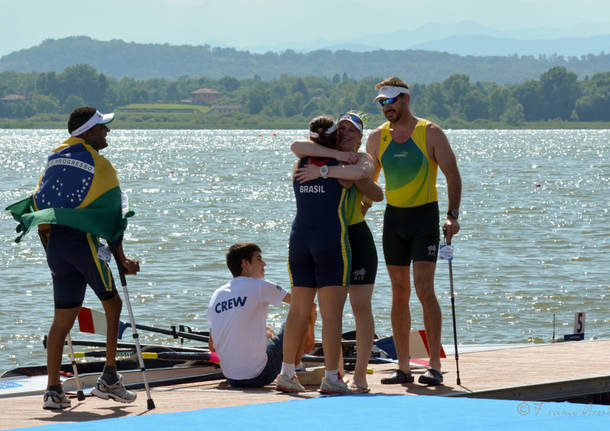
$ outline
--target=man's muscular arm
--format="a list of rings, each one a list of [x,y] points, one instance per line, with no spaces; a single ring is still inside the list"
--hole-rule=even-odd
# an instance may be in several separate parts
[[[427,132],[427,138],[431,146],[433,160],[437,162],[440,169],[446,177],[448,194],[448,210],[452,209],[459,210],[461,202],[462,181],[455,155],[446,136],[440,127],[435,124],[431,124]],[[458,220],[448,217],[443,226],[443,230],[448,241],[450,241],[451,237],[459,232],[460,228]]]
[[[380,140],[381,134],[381,129],[377,128],[370,133],[366,143],[366,151],[371,157],[373,164],[373,171],[370,177],[373,182],[377,183],[380,174],[381,166],[379,159]],[[371,207],[371,203],[366,198],[362,204],[362,208],[363,214],[366,214],[366,211]],[[381,197],[383,199],[383,192]]]

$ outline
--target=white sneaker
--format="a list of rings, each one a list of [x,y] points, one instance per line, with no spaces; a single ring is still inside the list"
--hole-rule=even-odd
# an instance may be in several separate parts
[[[331,395],[348,394],[352,393],[352,392],[344,381],[340,379],[334,382],[329,379],[324,377],[320,386],[319,390],[321,393]]]
[[[291,378],[284,374],[280,374],[277,379],[276,384],[276,390],[284,392],[294,393],[299,392],[304,392],[305,388],[300,384],[296,375]]]
[[[93,395],[106,400],[111,398],[117,402],[128,403],[135,401],[137,394],[133,391],[127,390],[122,383],[122,377],[120,374],[116,383],[109,385],[100,377],[96,383],[95,388],[91,392]]]
[[[51,410],[60,409],[65,409],[71,407],[71,401],[67,397],[64,392],[59,393],[55,391],[49,390],[44,393],[43,399],[43,409],[53,409]]]

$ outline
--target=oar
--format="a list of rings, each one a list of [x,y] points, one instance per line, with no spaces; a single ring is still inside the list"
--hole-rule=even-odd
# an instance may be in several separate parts
[[[77,358],[95,357],[96,358],[106,357],[106,351],[105,350],[101,351],[94,351],[78,352],[74,352],[74,356]],[[135,346],[133,350],[121,350],[117,351],[117,357],[132,356],[135,352]]]
[[[173,345],[148,344],[146,345],[141,345],[142,349],[171,349],[177,351],[192,351],[197,352],[204,351],[206,352],[210,350],[207,347],[205,348],[177,346]],[[101,341],[81,340],[74,340],[71,342],[75,345],[93,347],[105,347],[106,343]],[[116,347],[120,348],[136,350],[134,343],[118,343]],[[44,339],[42,343],[45,343]]]
[[[210,362],[216,364],[220,363],[218,356],[215,352],[142,352],[142,358],[145,359],[155,360],[158,359],[167,360],[190,361],[205,361]]]
[[[106,347],[106,342],[101,341],[81,340],[72,340],[73,345],[93,347]],[[118,343],[117,346],[119,348],[131,349],[135,350],[135,343]],[[145,345],[141,347],[146,347]],[[45,341],[42,342],[45,343]]]
[[[83,332],[105,335],[106,333],[105,313],[85,307],[82,307],[78,317],[80,331]],[[194,334],[188,332],[176,331],[174,327],[170,330],[148,326],[140,324],[136,324],[135,327],[142,330],[159,333],[172,336],[174,338],[182,338],[206,342],[210,341],[208,336]],[[119,339],[121,339],[122,334],[127,327],[131,327],[131,323],[120,321],[119,324]]]

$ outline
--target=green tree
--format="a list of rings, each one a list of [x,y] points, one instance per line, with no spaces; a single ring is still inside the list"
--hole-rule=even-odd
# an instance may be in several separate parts
[[[463,99],[463,110],[467,120],[471,121],[475,119],[484,118],[488,118],[488,103],[484,94],[483,94],[477,89],[470,89]]]
[[[69,95],[65,100],[62,105],[62,113],[69,113],[76,108],[86,105],[85,101],[79,96],[73,95]]]
[[[283,114],[282,106],[279,100],[278,99],[274,99],[272,98],[262,110],[262,114],[263,114],[270,117],[281,117]]]
[[[31,116],[35,113],[31,105],[28,101],[22,100],[15,100],[17,101],[0,102],[0,117],[11,118],[26,118]]]
[[[500,120],[505,122],[509,124],[517,126],[522,124],[524,120],[524,111],[523,106],[513,97],[509,98],[505,112],[500,116]]]
[[[516,87],[513,93],[513,95],[523,107],[525,120],[528,121],[536,121],[545,118],[543,102],[542,101],[542,90],[540,81],[530,80]]]
[[[441,119],[445,119],[449,117],[450,111],[444,94],[440,83],[433,83],[427,86],[426,85],[425,96],[425,104],[429,115],[434,115]]]
[[[321,112],[322,112],[322,102],[321,104],[322,98],[320,97],[313,97],[310,101],[305,104],[302,110],[302,114],[306,117],[312,117],[317,114]]]
[[[502,115],[506,111],[509,101],[511,97],[510,92],[504,87],[497,86],[497,87],[493,89],[489,96],[489,117],[493,120],[498,121]]]
[[[302,95],[304,100],[307,101],[309,100],[309,93],[307,88],[303,80],[304,79],[298,78],[294,84],[292,88],[292,93],[300,92]]]
[[[464,74],[453,74],[442,83],[442,91],[444,92],[447,102],[457,111],[462,111],[463,99],[470,89],[469,77]]]
[[[540,76],[541,89],[544,100],[544,110],[546,118],[560,118],[568,121],[579,95],[579,89],[577,83],[577,75],[572,72],[568,72],[566,68],[558,66],[549,70]]]
[[[575,109],[579,119],[583,121],[610,121],[610,91],[607,90],[605,93],[584,96],[579,99],[576,104]]]
[[[60,99],[65,98],[71,95],[75,95],[84,100],[87,105],[96,106],[102,106],[104,99],[104,93],[107,87],[107,81],[105,77],[101,79],[93,67],[83,64],[67,67],[62,74],[58,75],[59,86],[61,89]]]
[[[610,72],[594,74],[589,80],[584,81],[582,86],[584,94],[576,103],[575,111],[579,119],[585,121],[610,121]]]
[[[48,72],[46,73],[41,73],[38,77],[36,81],[36,89],[37,93],[50,96],[52,95],[58,97],[61,93],[58,84],[57,77],[55,72]]]
[[[218,82],[222,87],[225,91],[234,91],[240,88],[240,81],[235,78],[227,76],[221,78]]]
[[[252,114],[256,114],[260,113],[268,102],[269,98],[267,91],[262,83],[260,83],[251,88],[247,95],[246,100],[245,106],[246,112]]]
[[[53,96],[49,96],[38,94],[36,94],[31,97],[31,105],[35,113],[60,113],[60,107],[58,101]]]
[[[296,93],[289,95],[283,99],[282,105],[284,114],[285,116],[290,117],[294,116],[301,113],[303,109],[304,103],[304,97],[302,93],[296,91]]]
[[[150,99],[148,91],[145,88],[137,87],[135,88],[131,88],[128,92],[127,98],[129,103],[148,103]]]

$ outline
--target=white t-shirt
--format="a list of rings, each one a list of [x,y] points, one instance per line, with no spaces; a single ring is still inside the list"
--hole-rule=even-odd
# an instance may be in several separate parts
[[[236,380],[241,380],[253,378],[259,375],[267,363],[267,353],[266,322],[269,304],[277,305],[281,303],[288,292],[279,286],[266,280],[239,276],[215,291],[212,296],[207,310],[208,324],[216,351],[220,359],[221,368],[225,377]]]

